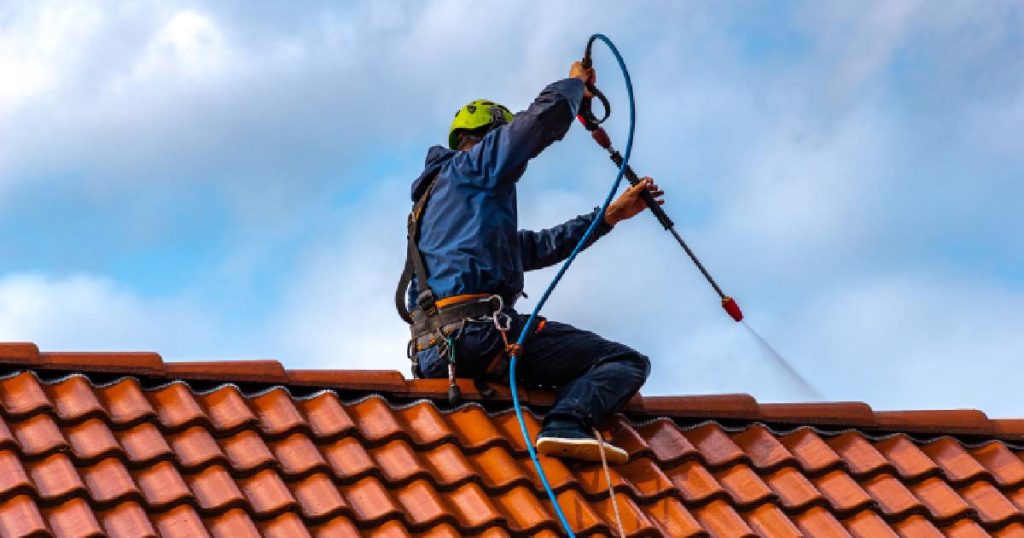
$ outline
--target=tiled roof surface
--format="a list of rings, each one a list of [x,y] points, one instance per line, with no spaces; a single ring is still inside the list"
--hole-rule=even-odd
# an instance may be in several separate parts
[[[448,408],[444,380],[409,381],[390,371],[285,371],[278,362],[165,363],[155,354],[40,353],[32,344],[0,344],[0,536],[356,536],[557,536],[560,530],[534,472],[505,392],[494,399]],[[1024,536],[1024,420],[990,420],[980,411],[876,412],[863,403],[759,404],[747,395],[636,398],[604,427],[607,437],[630,451],[630,462],[611,470],[617,500],[629,536]],[[543,458],[543,463],[567,517],[581,536],[610,534],[615,524],[600,466]],[[552,395],[526,391],[522,395],[534,412],[542,413]],[[526,412],[530,431],[536,433],[539,419]],[[462,386],[468,399],[477,398],[470,382]]]

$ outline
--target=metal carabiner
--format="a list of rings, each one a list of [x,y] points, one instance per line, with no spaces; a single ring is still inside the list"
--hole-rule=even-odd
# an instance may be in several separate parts
[[[511,326],[511,316],[503,312],[499,312],[493,315],[493,321],[495,326],[500,332],[504,333],[510,330]]]

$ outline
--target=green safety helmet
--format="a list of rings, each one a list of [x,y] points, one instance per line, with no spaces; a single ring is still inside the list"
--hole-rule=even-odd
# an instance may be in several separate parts
[[[469,103],[457,111],[451,125],[449,132],[449,148],[457,149],[459,134],[463,131],[471,131],[486,127],[496,127],[513,121],[513,114],[504,106],[485,99],[478,99]]]

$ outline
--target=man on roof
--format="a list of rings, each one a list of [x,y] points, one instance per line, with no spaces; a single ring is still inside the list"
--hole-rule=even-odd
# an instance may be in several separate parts
[[[528,161],[567,133],[587,92],[585,82],[593,82],[595,72],[575,62],[568,78],[549,84],[526,110],[513,116],[506,107],[488,100],[476,100],[459,109],[449,130],[448,147],[432,146],[427,153],[425,171],[412,183],[413,210],[409,218],[407,264],[396,294],[396,306],[413,331],[408,350],[416,377],[449,379],[454,389],[454,377],[473,378],[484,393],[483,379],[507,382],[508,344],[516,339],[529,317],[514,310],[515,301],[523,294],[524,272],[554,265],[566,259],[594,219],[600,219],[587,247],[613,229],[615,225],[642,212],[646,207],[639,193],[646,188],[658,199],[663,194],[649,177],[622,193],[601,215],[600,208],[540,232],[517,229],[516,184],[525,172]],[[650,359],[631,348],[564,323],[539,320],[518,354],[517,375],[526,386],[555,388],[558,394],[537,438],[537,450],[544,454],[600,461],[600,452],[592,428],[625,404],[640,389],[650,372]],[[628,454],[620,448],[604,444],[610,462],[625,462]]]

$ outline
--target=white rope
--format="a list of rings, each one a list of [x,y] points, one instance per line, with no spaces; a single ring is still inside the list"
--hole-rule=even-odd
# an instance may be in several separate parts
[[[620,537],[625,538],[626,535],[624,529],[613,487],[610,473],[605,454],[605,445],[601,433],[595,428],[592,429],[598,442],[601,460],[609,494],[609,499],[612,505],[619,534]]]

